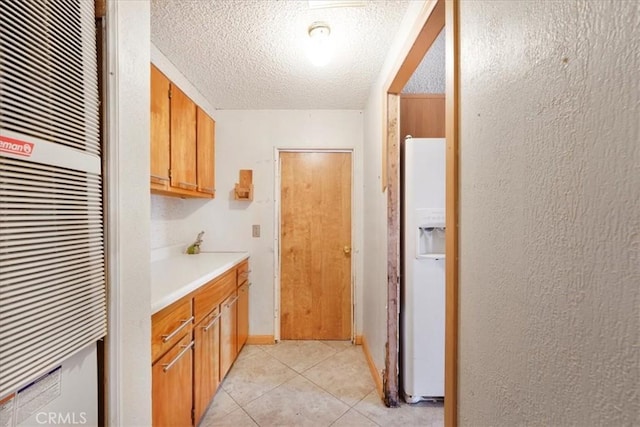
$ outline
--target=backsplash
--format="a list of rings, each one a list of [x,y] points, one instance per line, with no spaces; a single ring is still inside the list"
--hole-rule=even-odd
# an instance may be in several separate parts
[[[150,250],[181,244],[187,244],[194,239],[198,231],[198,225],[191,222],[189,218],[193,212],[200,208],[205,201],[186,199],[156,195],[151,195]]]

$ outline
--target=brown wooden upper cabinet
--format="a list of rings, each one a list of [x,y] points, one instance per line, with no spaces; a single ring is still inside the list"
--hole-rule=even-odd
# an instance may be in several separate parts
[[[152,193],[181,197],[213,198],[215,194],[214,182],[215,170],[215,121],[191,100],[182,90],[159,71],[155,66],[151,64],[151,166],[150,187]]]
[[[169,97],[170,85],[170,81],[155,67],[151,65],[151,91],[150,95],[151,113],[150,142],[151,150],[150,179],[151,189],[163,190],[167,189],[170,181],[169,175],[170,163],[170,101]]]
[[[214,172],[215,158],[215,154],[214,150],[215,144],[214,138],[215,132],[215,121],[200,108],[198,106],[197,113],[197,187],[199,192],[208,194],[215,195],[215,176]]]
[[[402,140],[408,135],[410,135],[415,138],[445,138],[445,98],[444,94],[401,94],[400,99],[400,127]]]

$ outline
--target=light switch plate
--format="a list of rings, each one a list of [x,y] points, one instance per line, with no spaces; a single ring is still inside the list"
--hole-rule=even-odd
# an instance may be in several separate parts
[[[260,237],[260,225],[252,225],[252,237]]]

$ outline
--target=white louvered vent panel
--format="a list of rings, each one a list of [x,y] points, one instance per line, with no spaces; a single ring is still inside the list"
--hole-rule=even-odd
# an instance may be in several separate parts
[[[101,176],[97,174],[0,156],[0,367],[0,396],[10,392],[60,363],[84,346],[104,336],[106,332],[106,310]]]
[[[94,26],[94,7],[92,1],[80,0],[31,0],[27,1],[0,1],[0,116],[1,128],[20,134],[63,145],[97,155],[101,154],[99,130],[97,67]]]

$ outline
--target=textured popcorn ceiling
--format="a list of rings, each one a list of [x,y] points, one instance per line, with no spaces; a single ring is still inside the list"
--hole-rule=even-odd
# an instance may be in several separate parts
[[[151,0],[151,40],[156,46],[217,109],[363,109],[371,86],[377,76],[410,0],[367,1],[365,7],[351,7],[311,9],[307,1],[280,0],[199,0],[195,1]],[[332,61],[324,67],[313,66],[306,57],[307,30],[313,21],[325,21],[331,26]]]
[[[425,55],[423,59],[403,89],[402,93],[444,93],[446,82],[445,57],[445,30],[443,29]]]

